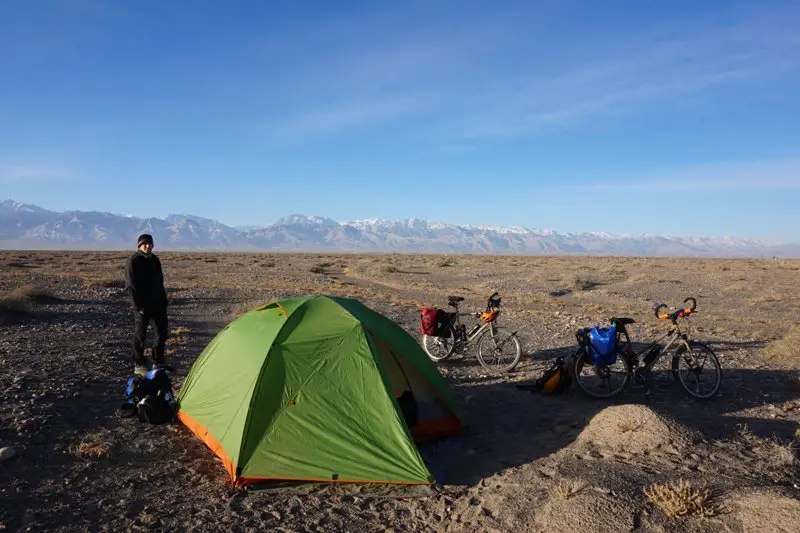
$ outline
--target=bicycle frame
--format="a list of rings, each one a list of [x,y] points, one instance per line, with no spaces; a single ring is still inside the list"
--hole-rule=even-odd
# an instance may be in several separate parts
[[[653,341],[640,351],[635,351],[626,330],[624,334],[627,341],[622,345],[626,348],[619,352],[629,359],[633,367],[638,362],[642,361],[646,364],[642,368],[650,371],[661,358],[677,343],[684,342],[688,342],[687,335],[680,331],[680,327],[674,327],[657,340]],[[668,342],[663,346],[659,350],[655,357],[648,357],[651,351],[663,341],[668,338]]]
[[[469,332],[461,333],[462,329],[461,317],[474,317],[476,313],[464,313],[460,312],[456,308],[456,313],[452,320],[444,327],[448,330],[452,330],[454,335],[455,349],[459,351],[472,342],[487,330],[491,328],[495,325],[495,321],[481,324],[483,325],[473,327]]]

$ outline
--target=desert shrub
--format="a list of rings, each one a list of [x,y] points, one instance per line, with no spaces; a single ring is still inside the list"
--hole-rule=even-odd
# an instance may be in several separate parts
[[[746,424],[737,427],[737,437],[759,460],[760,471],[764,476],[779,481],[786,478],[795,479],[800,472],[800,460],[798,456],[798,447],[797,434],[793,439],[783,440],[775,436],[768,438],[762,438],[752,433]]]
[[[590,290],[600,285],[600,283],[590,278],[578,275],[576,275],[572,280],[572,285],[574,289],[584,291]]]
[[[452,258],[446,256],[436,260],[435,263],[436,266],[442,268],[450,267],[455,265],[455,260]]]
[[[381,269],[382,272],[387,273],[396,273],[398,272],[398,268],[396,266],[392,265],[384,265]]]
[[[783,338],[772,342],[764,348],[763,353],[766,358],[774,362],[795,367],[800,361],[800,327],[795,327],[788,331]]]
[[[708,517],[719,514],[720,509],[718,505],[714,503],[710,491],[702,486],[695,485],[685,479],[681,479],[677,482],[670,482],[665,484],[655,483],[644,490],[646,496],[670,518],[677,518],[688,515],[694,515]]]
[[[320,274],[324,273],[325,271],[324,267],[320,265],[314,265],[309,268],[309,272]]]
[[[98,433],[85,436],[81,441],[69,447],[69,452],[76,457],[100,458],[109,456],[111,450],[112,444],[108,439],[106,433]]]
[[[580,479],[575,480],[560,480],[550,491],[551,495],[555,496],[563,500],[567,500],[581,491],[586,487],[586,483]]]
[[[120,277],[116,277],[108,276],[89,280],[87,284],[91,287],[115,288],[120,289],[125,288],[125,282],[124,278]]]
[[[9,313],[26,313],[30,312],[30,305],[33,303],[43,303],[56,301],[59,299],[47,291],[30,285],[17,288],[6,292],[0,295],[0,312]]]

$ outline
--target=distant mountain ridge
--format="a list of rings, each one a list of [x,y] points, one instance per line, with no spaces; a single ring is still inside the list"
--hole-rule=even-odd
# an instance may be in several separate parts
[[[0,203],[0,248],[53,249],[132,249],[138,234],[145,232],[153,234],[158,249],[312,251],[533,254],[559,255],[564,254],[638,256],[738,257],[800,257],[800,244],[773,243],[732,237],[678,237],[651,235],[615,236],[604,233],[561,233],[549,230],[479,225],[455,225],[412,218],[396,221],[369,219],[340,222],[324,217],[293,214],[261,227],[232,227],[208,218],[185,214],[170,215],[163,219],[154,217],[145,218],[95,211],[75,211],[55,212],[33,205],[7,200]]]

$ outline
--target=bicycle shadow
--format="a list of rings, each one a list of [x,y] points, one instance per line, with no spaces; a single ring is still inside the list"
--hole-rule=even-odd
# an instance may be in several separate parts
[[[681,387],[668,370],[654,371],[649,384],[650,392],[632,382],[618,397],[606,400],[590,398],[574,385],[563,395],[546,395],[518,389],[515,383],[481,383],[466,377],[449,377],[469,428],[468,435],[423,448],[423,455],[441,483],[451,485],[472,485],[511,468],[519,467],[545,458],[571,445],[596,415],[610,406],[636,404],[648,407],[657,415],[666,415],[709,441],[731,439],[744,424],[757,437],[791,439],[798,426],[789,413],[788,418],[770,418],[764,410],[763,416],[739,414],[754,409],[767,409],[800,398],[800,382],[793,371],[723,368],[719,395],[708,401],[693,400]],[[574,347],[545,350],[542,359],[573,352]]]

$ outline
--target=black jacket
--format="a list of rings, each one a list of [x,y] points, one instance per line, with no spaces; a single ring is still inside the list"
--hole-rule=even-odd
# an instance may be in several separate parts
[[[131,299],[132,305],[139,310],[155,312],[167,310],[167,298],[160,259],[152,253],[149,257],[140,252],[136,252],[127,260],[125,272],[125,287]]]

